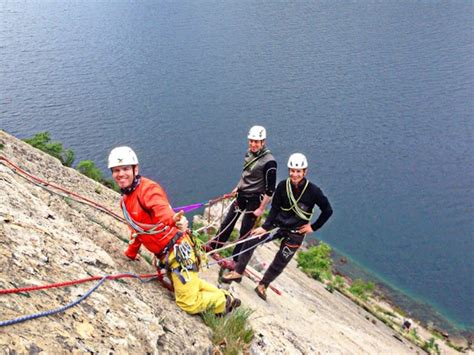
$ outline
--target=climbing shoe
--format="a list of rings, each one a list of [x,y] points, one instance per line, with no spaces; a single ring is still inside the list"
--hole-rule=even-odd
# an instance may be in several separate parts
[[[264,286],[259,284],[255,289],[255,291],[260,298],[265,301],[267,300],[266,289]],[[264,287],[259,287],[262,286]]]
[[[240,283],[242,280],[242,275],[238,276],[233,276],[237,273],[232,274],[234,273],[230,272],[222,276],[219,280],[223,283],[231,284],[229,283],[235,282]]]
[[[242,304],[240,299],[236,298],[230,294],[227,294],[226,297],[226,303],[225,310],[226,314],[227,314],[231,312]]]

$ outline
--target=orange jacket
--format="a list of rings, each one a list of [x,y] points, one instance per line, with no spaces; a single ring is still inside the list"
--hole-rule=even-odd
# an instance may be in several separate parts
[[[138,234],[134,239],[133,235],[137,232],[130,226],[132,239],[124,254],[131,259],[135,259],[142,244],[152,253],[160,253],[178,231],[173,218],[175,214],[170,205],[165,191],[159,184],[149,179],[142,177],[139,185],[130,195],[123,195],[126,209],[131,218],[139,224],[155,225],[161,223],[169,227],[166,231],[158,234]],[[143,229],[148,230],[151,226],[146,226],[140,225]]]

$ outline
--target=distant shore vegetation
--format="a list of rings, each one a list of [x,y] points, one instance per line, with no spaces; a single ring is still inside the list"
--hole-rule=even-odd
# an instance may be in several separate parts
[[[351,280],[334,273],[331,255],[331,247],[327,244],[320,241],[317,245],[313,245],[299,251],[296,257],[298,267],[305,273],[312,278],[325,284],[326,290],[332,293],[336,290],[345,295],[386,325],[395,330],[401,335],[414,343],[430,354],[440,354],[440,350],[435,338],[423,339],[419,336],[415,327],[408,332],[402,330],[396,320],[398,315],[379,306],[374,298],[374,294],[376,290],[375,284],[371,281],[366,282],[361,279]],[[445,344],[458,351],[462,351],[462,348],[456,347],[448,339]],[[436,336],[436,332],[431,329],[431,333],[441,340],[442,337]],[[399,312],[401,317],[403,312]]]
[[[25,142],[42,151],[58,159],[65,167],[72,167],[75,159],[75,153],[70,149],[66,149],[61,142],[55,141],[51,141],[51,137],[50,132],[44,131],[36,134],[30,138],[24,139]],[[97,167],[93,161],[89,160],[82,160],[76,165],[75,169],[84,175],[120,193],[120,189],[118,186],[112,179],[108,179],[103,176],[103,172]],[[96,193],[100,193],[100,189],[96,189]]]

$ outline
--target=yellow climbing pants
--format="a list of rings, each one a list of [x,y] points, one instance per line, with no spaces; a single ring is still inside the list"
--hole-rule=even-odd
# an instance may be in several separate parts
[[[177,304],[179,308],[190,314],[195,314],[203,312],[208,309],[213,309],[216,314],[224,312],[226,303],[226,292],[207,282],[199,278],[198,272],[193,271],[182,271],[181,274],[184,278],[186,282],[184,284],[180,279],[180,277],[173,272],[171,272],[171,278],[174,288],[176,304]],[[169,253],[168,261],[171,269],[180,268],[180,265],[177,261],[173,250]],[[196,259],[193,249],[190,256],[194,263]],[[190,240],[187,237],[183,239],[192,245]]]

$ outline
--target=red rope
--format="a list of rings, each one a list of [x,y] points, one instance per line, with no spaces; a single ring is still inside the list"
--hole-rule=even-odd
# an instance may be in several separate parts
[[[125,220],[120,216],[114,212],[94,201],[75,193],[64,188],[58,185],[53,184],[39,178],[29,173],[18,166],[5,157],[0,155],[0,160],[4,161],[9,165],[20,172],[22,174],[35,181],[47,186],[50,186],[82,200],[85,201],[95,207],[103,210],[111,215],[117,219],[125,223]]]
[[[21,288],[7,289],[0,290],[0,295],[4,294],[21,293],[40,290],[53,288],[64,287],[99,280],[103,278],[103,276],[92,276],[92,277],[81,279],[52,284],[46,285],[25,287]],[[121,273],[123,274],[110,275],[105,278],[109,280],[114,280],[124,278],[135,278],[144,279],[156,277],[162,282],[166,283],[163,279],[163,273],[158,272],[154,274],[144,274],[136,276],[131,274]]]

